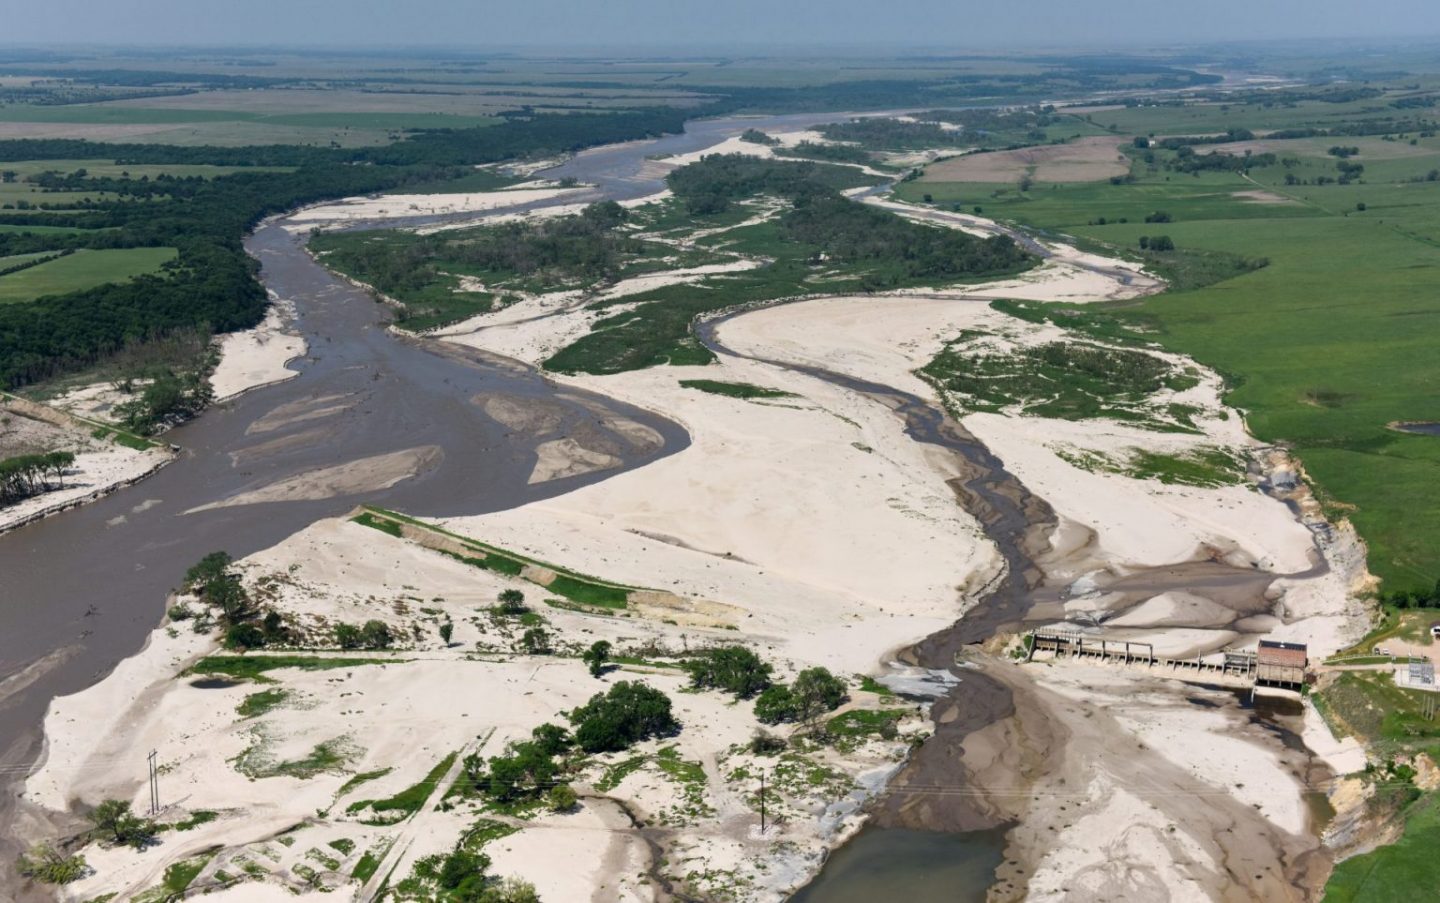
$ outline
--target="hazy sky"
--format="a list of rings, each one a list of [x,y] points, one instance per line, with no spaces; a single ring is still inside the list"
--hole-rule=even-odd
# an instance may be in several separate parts
[[[296,45],[337,44],[519,45],[614,44],[653,46],[719,44],[883,44],[940,47],[1101,44],[1324,37],[1394,36],[1416,38],[1440,35],[1440,0],[1073,0],[40,0],[3,0],[0,11],[0,43],[239,44]]]

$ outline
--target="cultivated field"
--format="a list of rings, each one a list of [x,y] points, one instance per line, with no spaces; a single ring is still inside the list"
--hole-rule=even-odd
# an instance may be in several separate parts
[[[972,154],[943,161],[929,166],[921,182],[959,182],[1000,183],[1015,182],[1026,176],[1045,183],[1098,181],[1129,172],[1129,162],[1118,150],[1119,142],[1113,137],[1088,137],[1063,144]]]

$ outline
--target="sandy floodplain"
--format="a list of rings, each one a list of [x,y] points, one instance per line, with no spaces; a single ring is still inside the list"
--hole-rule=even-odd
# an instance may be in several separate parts
[[[944,628],[980,601],[1006,564],[953,488],[965,466],[946,449],[914,442],[888,405],[796,364],[892,386],[939,405],[939,394],[915,373],[961,330],[980,324],[1015,343],[1042,342],[1060,330],[1008,318],[988,306],[996,296],[1097,301],[1151,291],[1156,283],[1109,262],[1062,249],[1022,278],[956,290],[807,300],[742,314],[719,325],[719,338],[737,353],[712,365],[554,379],[663,413],[691,432],[691,446],[646,467],[510,511],[437,522],[445,532],[688,605],[683,612],[657,604],[607,615],[544,604],[531,570],[510,578],[348,519],[325,520],[242,562],[246,583],[300,635],[321,642],[335,622],[385,621],[399,640],[380,663],[270,672],[278,685],[198,680],[183,672],[218,646],[183,619],[157,629],[148,647],[90,690],[53,702],[46,724],[48,756],[25,786],[25,798],[61,832],[77,810],[111,795],[144,803],[143,781],[112,766],[161,749],[169,824],[206,811],[216,817],[141,853],[91,844],[85,851],[94,873],[66,890],[70,900],[155,887],[168,866],[206,851],[193,885],[235,900],[336,889],[367,900],[385,874],[399,880],[483,823],[495,872],[533,881],[544,900],[655,900],[676,893],[777,901],[812,875],[826,852],[860,825],[863,807],[905,763],[909,737],[927,729],[923,706],[857,689],[859,675],[902,675],[890,665],[903,648]],[[1136,899],[1168,889],[1174,899],[1302,899],[1324,863],[1301,801],[1315,778],[1310,758],[1246,718],[1230,695],[1118,669],[1015,664],[982,656],[976,664],[1011,693],[1015,711],[966,739],[960,762],[995,823],[1014,819],[999,899]],[[1202,410],[1198,437],[995,413],[961,418],[1057,516],[1043,578],[1057,593],[1048,617],[1058,622],[1120,596],[1127,630],[1209,650],[1280,628],[1328,650],[1359,626],[1344,574],[1282,503],[1250,484],[1194,491],[1073,466],[1069,450],[1174,449],[1187,442],[1260,453],[1218,397],[1219,379],[1208,373],[1186,399]],[[595,761],[576,779],[579,811],[516,819],[443,799],[458,758],[413,816],[388,824],[370,804],[415,786],[452,753],[492,755],[622,677],[668,691],[683,725],[680,735]],[[688,693],[666,653],[739,642],[774,662],[783,677],[817,664],[851,678],[851,707],[896,709],[900,734],[843,749],[795,745],[778,760],[748,752],[757,724],[748,706],[714,693]],[[533,298],[444,332],[444,339],[535,364],[589,325],[579,303]],[[1220,558],[1256,573],[1266,609],[1242,630],[1223,596],[1132,589],[1126,577]],[[520,588],[552,634],[557,655],[520,655],[516,626],[487,611],[501,589]],[[531,481],[608,466],[606,453],[576,436],[545,445]],[[635,658],[605,680],[592,679],[574,653],[601,638]],[[698,377],[778,388],[785,397],[747,401],[680,385]],[[484,411],[512,429],[542,429],[546,412],[490,398]],[[419,448],[361,469],[365,479],[405,479],[433,452]],[[350,466],[226,503],[265,501],[264,492],[303,493],[351,479]],[[755,777],[769,770],[779,826],[759,834]],[[894,815],[924,826],[944,823],[943,797]],[[334,397],[276,414],[287,424],[351,402]],[[246,699],[274,690],[281,698],[256,715]],[[300,775],[299,765],[323,753],[325,767]],[[947,225],[983,230],[986,221],[968,217]],[[379,868],[350,878],[365,856]],[[679,758],[688,781],[661,764]]]

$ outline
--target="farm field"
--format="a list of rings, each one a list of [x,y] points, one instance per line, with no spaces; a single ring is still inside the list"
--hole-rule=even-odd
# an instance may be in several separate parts
[[[1427,181],[1429,171],[1440,166],[1440,146],[1435,137],[1399,140],[1326,138],[1266,143],[1297,162],[1253,168],[1247,177],[1237,172],[1151,172],[1137,158],[1131,184],[1038,182],[1022,194],[1015,185],[914,181],[900,186],[901,197],[946,205],[1135,251],[1140,236],[1168,235],[1179,249],[1213,251],[1270,261],[1263,269],[1196,290],[1167,293],[1112,312],[1122,322],[1155,333],[1144,336],[1216,368],[1230,379],[1230,402],[1247,412],[1249,426],[1261,440],[1292,444],[1335,515],[1350,518],[1370,547],[1370,567],[1389,590],[1431,589],[1440,575],[1440,440],[1389,430],[1395,420],[1440,420],[1440,359],[1432,353],[1440,333],[1440,309],[1433,304],[1440,289],[1440,182]],[[1287,176],[1302,183],[1336,172],[1336,158],[1325,153],[1334,144],[1359,146],[1364,180],[1348,184],[1287,184]],[[1162,107],[1155,121],[1129,120],[1137,131],[1163,131],[1176,112]],[[1145,223],[1160,212],[1169,222]]]
[[[132,248],[97,250],[81,249],[70,255],[0,277],[0,304],[25,302],[44,296],[79,291],[110,282],[118,282],[156,271],[165,263],[176,257],[175,248]],[[0,268],[7,262],[0,259]]]

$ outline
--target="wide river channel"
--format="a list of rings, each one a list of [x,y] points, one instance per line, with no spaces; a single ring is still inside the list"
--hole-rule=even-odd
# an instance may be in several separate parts
[[[598,429],[625,446],[624,436],[605,427],[613,417],[640,422],[661,434],[664,445],[625,455],[621,470],[638,467],[687,447],[690,438],[678,424],[613,400],[557,385],[527,368],[446,345],[400,338],[386,329],[387,311],[367,294],[318,266],[281,220],[266,223],[246,240],[246,249],[262,263],[261,279],[273,295],[293,302],[309,353],[292,366],[300,375],[220,404],[165,437],[182,451],[176,460],[141,484],[0,536],[0,780],[8,786],[0,806],[0,853],[9,864],[25,840],[13,836],[15,787],[43,753],[42,721],[50,699],[88,688],[141,648],[187,567],[209,552],[224,549],[237,559],[273,545],[318,519],[341,515],[363,501],[421,516],[456,516],[501,510],[567,492],[620,470],[527,485],[539,440],[485,416],[483,399],[496,395],[541,400],[566,412],[562,429]],[[905,896],[913,900],[982,900],[1000,853],[997,838],[869,829],[827,865],[824,875],[799,898],[814,903],[867,899],[876,879],[894,888],[895,872],[944,858],[947,863]],[[661,177],[646,171],[646,158],[701,150],[750,127],[784,130],[836,119],[833,114],[692,121],[684,134],[590,150],[545,173],[550,178],[573,177],[596,188],[582,199],[642,197],[662,189]],[[335,497],[196,509],[306,472],[418,447],[436,447],[423,469],[389,488]],[[319,426],[300,414],[332,405],[341,410]],[[574,203],[574,195],[550,203]]]

